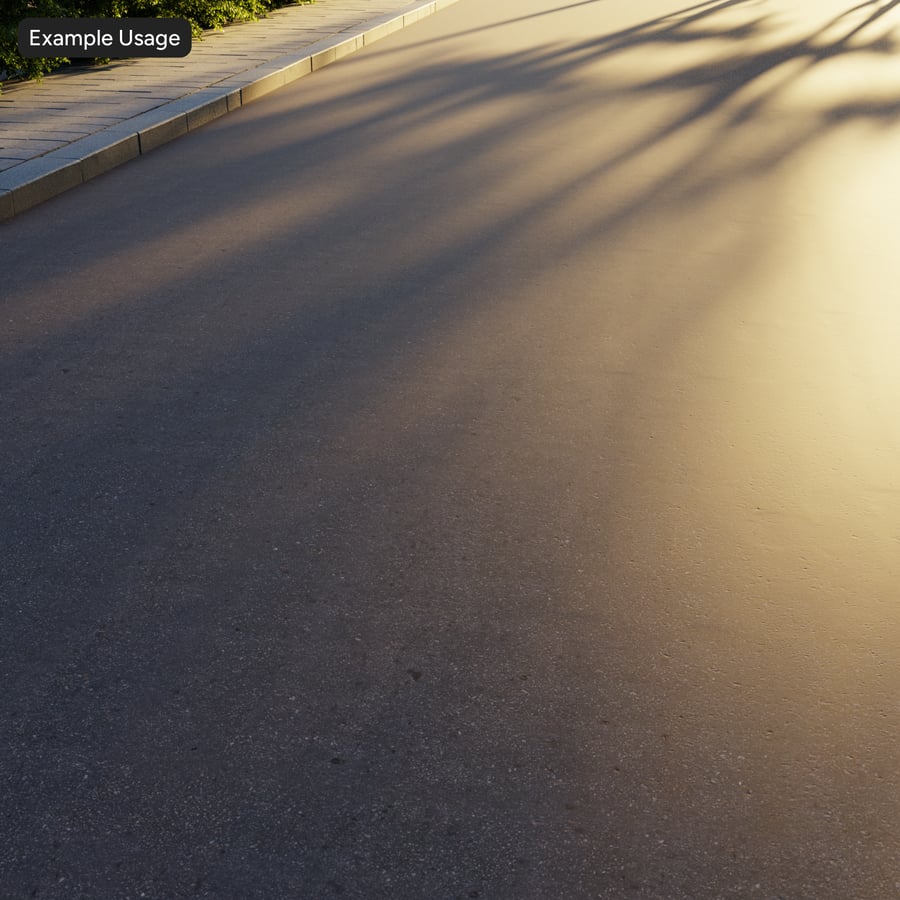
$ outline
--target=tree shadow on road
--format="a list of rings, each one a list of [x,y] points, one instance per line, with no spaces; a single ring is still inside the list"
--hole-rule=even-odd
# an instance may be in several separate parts
[[[607,519],[629,471],[604,455],[642,438],[632,417],[637,388],[697,320],[720,308],[778,238],[777,228],[738,230],[731,240],[724,225],[787,216],[771,176],[849,125],[895,126],[900,112],[897,94],[852,85],[808,103],[796,91],[825,68],[851,61],[889,64],[897,44],[887,16],[899,2],[858,4],[814,27],[786,29],[751,0],[719,0],[588,38],[553,40],[493,55],[471,49],[466,37],[505,29],[500,21],[414,45],[379,50],[342,64],[359,86],[349,90],[337,73],[268,99],[16,220],[21,238],[4,244],[4,454],[4,659],[28,708],[11,731],[17,765],[37,779],[54,771],[59,820],[95,834],[128,818],[121,796],[145,811],[136,824],[172,854],[173,892],[192,863],[182,848],[203,832],[251,857],[278,828],[278,864],[261,883],[296,889],[290,854],[304,860],[308,896],[342,868],[370,874],[375,848],[396,852],[393,828],[407,844],[409,872],[425,877],[433,858],[540,897],[549,871],[577,897],[579,872],[616,896],[622,877],[602,868],[661,825],[648,805],[627,821],[601,818],[641,794],[608,774],[624,759],[668,754],[646,739],[665,698],[632,699],[630,671],[612,637],[626,630],[576,611],[577,597],[612,589],[590,568],[613,548]],[[33,837],[52,827],[39,796],[16,791],[7,818]],[[585,722],[568,688],[590,670],[607,723]],[[193,861],[249,883],[255,869],[221,857],[212,842]],[[80,759],[102,760],[107,783],[86,810]],[[482,837],[497,846],[511,827],[522,852],[483,860]],[[549,22],[595,5],[570,2],[513,20]],[[119,833],[107,836],[129,871],[141,869],[139,855]],[[577,517],[598,520],[587,547],[567,543]],[[553,827],[565,832],[564,855],[552,860],[540,841]],[[569,296],[556,293],[567,265],[584,274],[584,286]],[[583,639],[552,631],[557,616],[582,623]],[[494,334],[493,327],[521,308],[521,330]],[[556,319],[535,335],[529,317],[550,308]],[[613,729],[629,708],[648,729]],[[579,138],[553,143],[573,117],[582,124]],[[554,339],[582,335],[583,360]],[[567,396],[565,408],[542,406],[543,391]],[[659,638],[627,612],[649,649]],[[35,854],[52,856],[49,841],[34,837]],[[627,347],[604,354],[608,334]],[[435,896],[478,887],[454,883]]]

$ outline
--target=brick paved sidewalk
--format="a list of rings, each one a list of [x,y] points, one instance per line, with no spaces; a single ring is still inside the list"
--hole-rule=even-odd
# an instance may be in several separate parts
[[[42,82],[6,83],[0,96],[0,220],[8,218],[303,75],[309,73],[451,3],[456,0],[317,0],[316,4],[280,9],[258,22],[230,26],[219,32],[205,32],[202,41],[194,41],[189,57],[123,60],[101,67],[68,70],[45,77]]]

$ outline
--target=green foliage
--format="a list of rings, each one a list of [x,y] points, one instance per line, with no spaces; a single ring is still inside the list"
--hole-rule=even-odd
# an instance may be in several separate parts
[[[275,5],[264,0],[131,0],[129,15],[136,17],[166,17],[187,19],[192,25],[196,33],[205,28],[218,28],[231,22],[250,21],[262,16]]]
[[[8,78],[18,74],[26,78],[37,78],[57,67],[61,61],[52,59],[25,59],[18,54],[17,45],[17,29],[21,19],[29,17],[57,17],[69,15],[70,4],[64,0],[9,0],[0,18],[0,75],[5,69]]]
[[[68,61],[61,59],[26,59],[19,55],[17,47],[17,31],[19,22],[24,18],[39,17],[77,17],[110,18],[127,17],[182,18],[189,21],[196,37],[202,29],[217,28],[232,22],[249,21],[265,15],[268,10],[296,2],[307,3],[314,0],[3,0],[0,16],[0,79],[18,77],[29,79],[38,78]]]

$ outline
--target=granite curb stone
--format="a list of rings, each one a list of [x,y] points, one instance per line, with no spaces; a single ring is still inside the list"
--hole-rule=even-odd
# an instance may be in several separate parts
[[[365,20],[350,34],[344,31],[303,46],[298,55],[288,54],[262,63],[246,72],[229,76],[211,85],[83,137],[64,146],[0,172],[0,221],[4,221],[140,155],[144,154],[219,117],[345,57],[452,4],[458,0],[429,0]]]

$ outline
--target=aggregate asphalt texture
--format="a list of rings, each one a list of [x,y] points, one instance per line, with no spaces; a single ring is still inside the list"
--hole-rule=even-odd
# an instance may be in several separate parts
[[[877,900],[900,895],[898,753],[900,610],[900,259],[898,255],[900,58],[892,52],[898,3],[579,0],[463,0],[432,18],[14,219],[0,231],[2,578],[0,592],[0,895],[4,898],[795,898]]]

